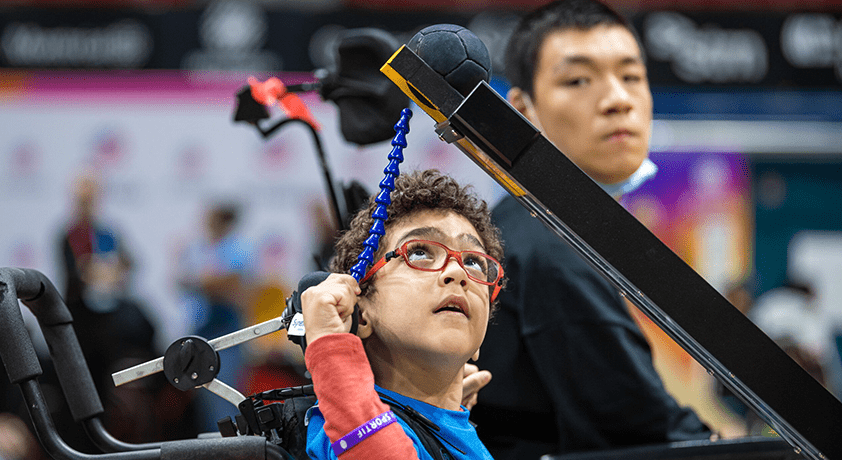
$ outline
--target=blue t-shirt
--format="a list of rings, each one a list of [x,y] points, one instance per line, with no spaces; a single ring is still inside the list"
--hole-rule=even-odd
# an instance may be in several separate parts
[[[411,407],[440,427],[439,433],[447,442],[442,443],[455,460],[481,459],[492,459],[491,455],[479,439],[474,428],[469,422],[469,412],[463,406],[461,411],[446,410],[375,386],[376,390],[392,398],[402,405]],[[328,459],[333,460],[337,458],[331,446],[331,442],[323,427],[325,421],[316,404],[307,413],[308,422],[307,435],[307,454],[314,460]],[[419,438],[409,426],[398,416],[398,421],[412,441],[420,460],[432,460],[431,455],[427,452]],[[461,453],[448,444],[448,442],[465,453]]]
[[[255,255],[250,241],[232,232],[217,241],[209,241],[204,238],[194,241],[187,246],[180,258],[180,276],[197,284],[201,276],[209,274],[220,277],[237,273],[246,283],[255,275]],[[212,301],[201,288],[184,290],[182,298],[184,308],[191,316],[190,328],[192,332],[209,339],[214,338],[236,331],[242,327],[238,307],[226,302]]]

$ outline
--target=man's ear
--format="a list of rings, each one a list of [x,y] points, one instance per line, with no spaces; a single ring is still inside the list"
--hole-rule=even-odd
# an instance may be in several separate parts
[[[359,312],[359,319],[357,331],[357,336],[363,339],[365,339],[372,335],[373,331],[372,322],[370,321],[369,314],[371,303],[366,299],[361,297],[358,302]]]
[[[517,110],[522,114],[528,118],[530,116],[527,112],[529,106],[524,99],[525,94],[521,88],[517,87],[512,87],[507,94],[507,99],[510,104]]]
[[[532,123],[537,128],[542,131],[543,131],[537,112],[536,112],[534,104],[530,95],[518,87],[512,87],[507,94],[507,98],[510,104]]]

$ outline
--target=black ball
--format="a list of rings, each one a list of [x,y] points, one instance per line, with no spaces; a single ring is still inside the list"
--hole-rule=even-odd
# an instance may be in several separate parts
[[[424,28],[413,36],[406,46],[413,51],[433,69],[445,78],[448,83],[466,97],[481,80],[489,81],[491,76],[491,61],[489,53],[483,42],[469,30],[461,26],[449,24],[439,24]]]

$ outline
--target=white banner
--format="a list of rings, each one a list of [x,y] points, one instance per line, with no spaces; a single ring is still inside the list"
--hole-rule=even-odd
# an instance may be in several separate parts
[[[180,249],[201,231],[203,210],[216,199],[235,199],[245,206],[240,232],[255,244],[261,281],[281,287],[287,294],[303,274],[315,269],[312,255],[324,237],[324,222],[333,222],[324,180],[310,132],[300,124],[290,124],[265,141],[251,125],[233,122],[236,92],[245,84],[246,75],[157,72],[26,72],[0,73],[0,210],[0,266],[30,267],[44,272],[61,289],[58,241],[73,208],[72,189],[75,178],[90,167],[101,173],[103,185],[101,219],[117,231],[135,260],[134,294],[146,305],[160,332],[157,341],[162,348],[185,332],[184,312],[180,310],[174,272]],[[303,97],[322,126],[323,145],[338,189],[356,178],[372,193],[377,191],[391,148],[388,141],[361,149],[341,138],[336,108],[312,94]],[[433,132],[433,121],[415,107],[402,170],[437,168],[475,186],[478,193],[493,204],[504,192],[461,152],[439,140]]]

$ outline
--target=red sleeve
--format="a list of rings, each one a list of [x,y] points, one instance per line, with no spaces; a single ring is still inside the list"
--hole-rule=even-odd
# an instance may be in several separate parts
[[[324,429],[331,442],[335,442],[353,430],[375,417],[391,409],[388,405],[382,403],[374,388],[374,378],[361,341],[357,336],[348,333],[324,335],[308,345],[305,354],[305,361],[312,378],[320,410],[325,419]],[[392,423],[342,454],[341,459],[396,459],[401,460],[418,458],[414,445],[399,423]]]

